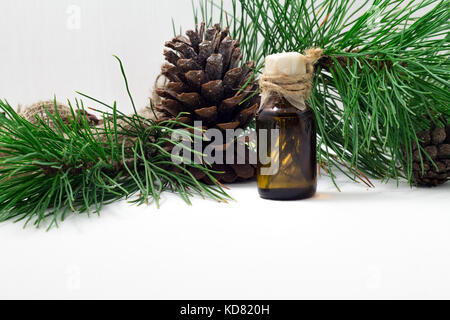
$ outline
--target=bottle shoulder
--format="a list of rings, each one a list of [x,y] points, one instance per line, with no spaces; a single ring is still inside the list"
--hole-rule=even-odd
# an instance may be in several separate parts
[[[314,119],[315,117],[314,112],[308,102],[305,101],[305,110],[300,110],[295,107],[283,98],[270,98],[261,106],[260,111],[256,114],[257,119],[261,119],[275,117],[291,117],[310,118]]]

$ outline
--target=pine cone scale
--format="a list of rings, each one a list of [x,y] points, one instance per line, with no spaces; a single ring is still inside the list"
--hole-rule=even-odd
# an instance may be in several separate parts
[[[241,64],[242,52],[239,46],[239,41],[231,38],[228,29],[221,29],[219,25],[206,28],[203,22],[198,29],[186,31],[186,36],[178,36],[165,43],[164,55],[166,62],[162,67],[161,74],[165,76],[168,80],[164,87],[154,90],[161,100],[156,109],[159,113],[159,120],[173,119],[181,112],[188,113],[180,118],[184,123],[192,124],[196,121],[202,121],[206,129],[213,128],[219,129],[223,132],[228,129],[245,128],[253,118],[259,105],[259,97],[256,93],[257,87],[254,71],[255,64],[251,61]],[[255,176],[255,169],[250,165],[213,165],[213,169],[221,169],[222,174],[214,174],[214,177],[220,181],[227,183],[251,178]],[[206,182],[208,177],[195,177]]]

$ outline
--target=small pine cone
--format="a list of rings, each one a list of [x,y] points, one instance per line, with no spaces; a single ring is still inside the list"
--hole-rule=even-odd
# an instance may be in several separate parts
[[[421,152],[419,147],[414,145],[413,160],[413,177],[417,185],[431,187],[440,185],[450,180],[450,125],[445,128],[435,128],[431,130],[419,132],[418,137],[421,142],[420,144],[425,152]],[[433,160],[432,162],[429,158]]]
[[[134,124],[128,121],[118,118],[116,124],[118,132],[117,137],[117,142],[121,147],[125,140],[125,147],[128,148],[135,146],[136,139],[137,129]],[[156,121],[157,117],[153,111],[150,105],[148,105],[141,109],[137,111],[137,117],[141,118],[148,120]],[[141,126],[140,130],[145,130],[152,124],[146,121],[140,121]],[[104,120],[107,122],[106,125],[112,127],[114,126],[112,118]],[[102,133],[100,135],[100,140],[104,141],[108,141],[108,137]],[[105,124],[100,122],[97,126],[100,130],[104,128]],[[135,118],[135,122],[139,123],[138,118]]]
[[[242,53],[239,47],[239,41],[231,39],[228,34],[228,29],[221,29],[219,25],[207,28],[203,22],[199,29],[186,31],[186,36],[179,36],[164,44],[167,48],[164,53],[166,61],[162,68],[162,77],[158,77],[157,82],[164,81],[155,85],[154,99],[156,103],[155,107],[161,120],[173,119],[182,112],[186,112],[182,119],[185,123],[192,124],[195,120],[202,121],[207,128],[232,129],[245,127],[253,118],[259,104],[259,98],[256,92],[258,87],[254,75],[254,62],[250,61],[241,65]],[[239,90],[245,86],[244,90]]]
[[[54,121],[48,115],[55,116],[56,114],[56,109],[64,124],[70,124],[73,119],[73,115],[71,109],[67,106],[60,103],[52,100],[38,102],[19,111],[19,115],[34,125],[39,125],[39,118],[51,127],[55,128]],[[90,124],[95,125],[99,124],[99,121],[96,116],[89,113],[83,110],[76,110],[75,113],[77,117],[86,116],[86,117]],[[81,121],[81,118],[78,120]]]

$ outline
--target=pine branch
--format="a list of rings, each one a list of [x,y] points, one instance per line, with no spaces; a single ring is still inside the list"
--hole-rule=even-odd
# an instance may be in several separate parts
[[[207,196],[218,201],[226,201],[229,197],[220,186],[209,186],[197,181],[190,172],[191,168],[204,171],[213,181],[212,172],[203,166],[194,164],[179,166],[179,171],[175,173],[171,160],[171,154],[164,149],[175,127],[184,125],[175,121],[158,123],[144,118],[139,119],[147,129],[143,130],[139,126],[126,131],[116,126],[107,129],[91,128],[87,118],[66,124],[56,116],[53,120],[63,130],[57,130],[49,126],[43,121],[37,126],[30,123],[17,114],[7,102],[0,100],[0,109],[8,115],[1,119],[0,138],[0,152],[3,156],[0,161],[0,221],[10,220],[32,222],[38,226],[48,221],[49,228],[64,220],[69,212],[88,213],[92,212],[99,213],[104,204],[136,195],[133,202],[140,204],[152,202],[158,203],[164,191],[177,192],[188,204],[191,196],[195,194]],[[104,137],[114,137],[118,133],[127,137],[121,145],[113,140],[106,141]],[[105,114],[105,121],[109,116],[124,121],[132,122],[132,116],[120,116],[116,114]]]
[[[72,119],[62,119],[54,100],[54,110],[45,110],[48,121],[39,118],[36,124],[28,121],[17,113],[6,101],[0,101],[0,133],[0,222],[8,220],[25,221],[25,227],[29,222],[38,227],[44,224],[51,228],[66,218],[69,213],[99,213],[104,205],[123,199],[128,199],[137,204],[147,204],[153,202],[158,206],[162,195],[166,191],[178,194],[189,205],[191,196],[198,195],[222,202],[231,199],[218,183],[211,186],[198,181],[192,172],[204,172],[211,181],[216,181],[213,176],[215,172],[202,165],[193,163],[180,165],[172,162],[172,155],[168,150],[179,142],[171,140],[171,134],[178,128],[195,129],[176,120],[158,121],[141,117],[137,114],[126,115],[118,111],[115,103],[110,107],[112,111],[103,113],[102,125],[92,127],[92,116],[84,110],[84,106],[82,100],[76,100],[75,108],[69,103]],[[195,139],[196,135],[186,130],[183,134],[190,139]]]
[[[220,1],[199,0],[201,18],[209,21],[226,18],[232,35],[240,40],[245,60],[255,60],[261,71],[265,55],[284,51],[294,51],[301,52],[312,47],[324,48],[324,55],[317,65],[315,88],[310,101],[318,119],[319,133],[319,163],[327,163],[331,177],[335,168],[353,177],[355,170],[376,178],[407,178],[411,183],[412,171],[412,146],[419,142],[417,132],[428,128],[440,118],[450,119],[450,92],[449,88],[450,62],[449,58],[450,38],[450,2],[438,0],[380,0],[368,1],[358,9],[353,0],[287,0],[282,2],[275,0],[233,0],[229,11],[223,8]],[[405,159],[402,148],[407,150]]]

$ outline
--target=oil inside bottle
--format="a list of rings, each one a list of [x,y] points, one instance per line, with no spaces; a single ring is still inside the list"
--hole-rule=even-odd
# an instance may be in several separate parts
[[[316,137],[316,119],[313,111],[308,105],[304,111],[297,109],[285,99],[276,94],[272,94],[262,107],[257,116],[258,148],[258,159],[257,180],[259,193],[262,198],[276,200],[292,200],[310,198],[315,194],[317,186]],[[266,144],[267,153],[263,155],[265,159],[262,162],[261,149],[262,143]],[[267,133],[267,141],[261,141],[260,133],[263,128]],[[272,129],[277,129],[278,138],[272,139]],[[268,170],[274,167],[278,170]]]

